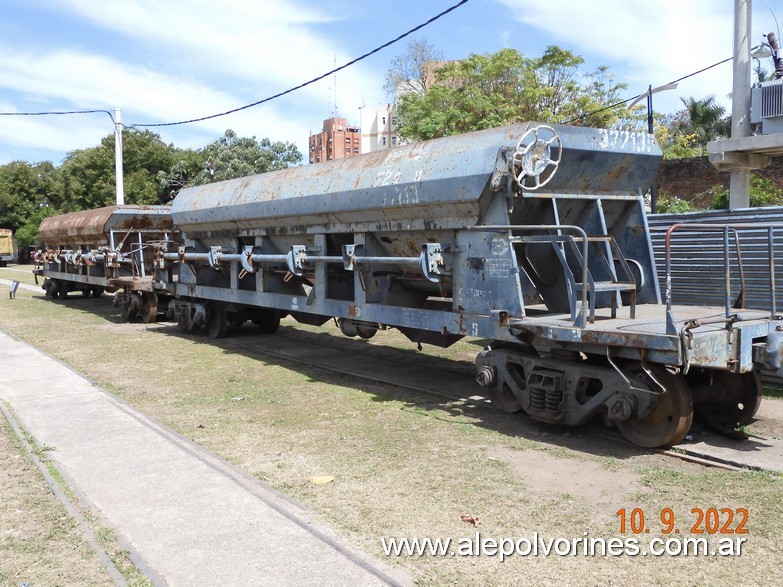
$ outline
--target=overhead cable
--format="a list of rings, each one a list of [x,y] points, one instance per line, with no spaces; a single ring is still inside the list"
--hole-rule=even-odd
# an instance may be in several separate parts
[[[647,92],[642,93],[631,97],[624,100],[578,116],[569,120],[559,123],[560,124],[568,125],[574,122],[581,121],[588,117],[626,104],[646,96]],[[665,85],[675,84],[732,60],[734,57],[729,57],[725,59],[679,78]]]
[[[315,78],[283,91],[258,101],[239,107],[219,113],[181,121],[164,123],[136,123],[128,125],[129,128],[142,127],[163,127],[181,125],[199,122],[227,115],[260,105],[296,91],[321,80],[359,62],[425,27],[470,1],[468,0],[460,0],[459,2],[426,21],[391,40],[360,56]]]

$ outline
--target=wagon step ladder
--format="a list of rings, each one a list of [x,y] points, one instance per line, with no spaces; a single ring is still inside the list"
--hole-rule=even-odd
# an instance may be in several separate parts
[[[566,241],[576,263],[576,272],[587,271],[586,283],[589,305],[589,322],[595,322],[595,311],[597,294],[605,292],[613,292],[611,299],[611,317],[616,319],[619,294],[626,291],[629,295],[630,301],[630,318],[635,319],[637,285],[630,268],[612,235],[587,236],[588,243],[597,245],[592,248],[599,251],[599,263],[603,264],[606,273],[616,276],[619,268],[622,279],[615,277],[611,280],[601,281],[595,281],[590,271],[585,265],[585,261],[577,243],[584,241],[582,237],[574,237]],[[572,273],[574,280],[575,294],[583,292],[584,285],[580,275],[574,274],[574,268],[567,267]],[[595,255],[591,259],[594,263]],[[607,249],[610,254],[606,255]]]

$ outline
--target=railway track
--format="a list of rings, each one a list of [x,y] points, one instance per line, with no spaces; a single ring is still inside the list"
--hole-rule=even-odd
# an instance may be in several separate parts
[[[321,333],[315,333],[283,327],[273,336],[253,336],[251,327],[246,327],[237,335],[222,342],[229,347],[303,364],[332,372],[390,385],[416,393],[421,393],[491,411],[495,415],[499,414],[475,382],[473,365],[409,351]],[[783,472],[783,439],[772,436],[751,435],[747,440],[735,440],[716,433],[705,424],[697,422],[684,442],[668,450],[659,450],[661,454],[708,466],[739,470]],[[518,421],[521,432],[551,440],[563,429],[563,440],[574,437],[574,430],[540,423],[521,415],[507,416]],[[581,427],[579,433],[598,440],[621,443],[635,451],[641,450],[627,441],[617,432],[598,424]],[[773,421],[779,426],[783,417],[783,402],[766,400],[757,414],[757,421]]]
[[[242,329],[233,332],[231,337],[213,342],[239,352],[303,364],[330,372],[358,378],[373,383],[382,383],[415,394],[423,394],[465,407],[461,410],[476,417],[476,409],[487,411],[477,418],[505,418],[513,421],[516,432],[531,438],[564,445],[575,437],[588,437],[598,442],[622,444],[635,452],[641,450],[624,440],[620,434],[601,425],[588,425],[575,429],[539,423],[522,415],[506,415],[494,408],[474,380],[474,367],[471,361],[458,361],[341,336],[283,326],[273,335],[255,335],[253,326],[246,324]],[[774,435],[752,435],[749,440],[739,441],[721,436],[702,424],[696,422],[685,441],[669,450],[661,450],[662,454],[714,467],[768,471],[779,473],[783,471],[783,439]],[[762,402],[756,421],[773,423],[777,428],[783,427],[783,401],[767,400]],[[117,319],[110,299],[107,295],[102,301],[84,300],[108,319]],[[178,331],[173,323],[159,322],[145,327]],[[38,287],[22,285],[27,289],[40,291]],[[476,353],[482,348],[477,343]]]

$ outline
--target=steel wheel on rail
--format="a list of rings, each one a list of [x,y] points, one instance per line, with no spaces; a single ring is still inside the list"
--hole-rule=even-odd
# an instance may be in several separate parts
[[[262,334],[273,334],[279,328],[280,322],[280,313],[278,310],[270,309],[260,310],[253,318],[252,321],[260,330]]]
[[[659,394],[652,410],[641,419],[637,418],[617,422],[617,427],[625,438],[637,445],[648,448],[667,447],[677,444],[685,437],[691,426],[693,418],[693,404],[691,394],[687,384],[682,376],[672,374],[663,367],[652,364],[648,369],[666,390]],[[631,379],[634,384],[641,382],[655,393],[659,388],[639,366],[631,372]]]
[[[210,337],[215,338],[224,338],[226,335],[228,324],[227,313],[225,308],[222,304],[212,303],[209,307],[209,316],[206,327]]]
[[[707,422],[711,427],[724,434],[734,437],[747,438],[747,434],[738,428],[750,424],[759,408],[762,398],[762,385],[759,373],[755,371],[741,374],[725,372],[713,375],[711,391],[723,398],[717,401],[706,401],[697,404],[697,411]]]
[[[137,305],[133,303],[133,294],[124,289],[117,294],[118,306],[120,313],[120,319],[125,322],[129,322],[135,318],[137,314]]]
[[[158,312],[158,297],[156,292],[142,292],[142,319],[144,323],[153,323],[156,321]]]

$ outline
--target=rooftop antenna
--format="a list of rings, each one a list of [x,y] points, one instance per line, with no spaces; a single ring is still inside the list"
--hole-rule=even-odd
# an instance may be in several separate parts
[[[333,116],[336,117],[338,116],[337,95],[337,73],[335,70],[333,86],[334,90],[334,111]],[[333,57],[333,61],[334,69],[338,68],[336,67],[336,53]]]

